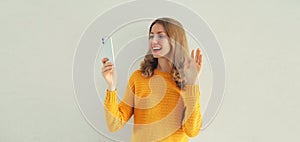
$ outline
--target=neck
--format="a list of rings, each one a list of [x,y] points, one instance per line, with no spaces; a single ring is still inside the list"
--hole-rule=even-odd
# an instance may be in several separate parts
[[[158,64],[157,69],[164,72],[170,73],[171,71],[171,62],[165,58],[158,58]]]

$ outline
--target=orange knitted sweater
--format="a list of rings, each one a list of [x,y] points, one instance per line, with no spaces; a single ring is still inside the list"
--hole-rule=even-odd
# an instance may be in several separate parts
[[[165,142],[188,142],[188,137],[193,137],[199,134],[202,123],[200,111],[200,91],[198,85],[187,85],[185,90],[181,90],[176,85],[172,78],[172,75],[155,69],[152,77],[144,78],[140,70],[135,71],[130,78],[123,98],[119,104],[118,102],[117,95],[117,91],[106,91],[105,108],[105,113],[107,125],[110,131],[113,132],[118,130],[124,126],[126,122],[130,119],[133,114],[134,118],[134,126],[131,138],[131,142],[150,142],[154,141]]]

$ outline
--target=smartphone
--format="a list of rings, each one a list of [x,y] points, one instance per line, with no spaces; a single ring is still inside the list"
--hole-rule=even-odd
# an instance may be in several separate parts
[[[102,59],[104,58],[108,58],[108,62],[110,62],[114,64],[115,66],[114,52],[112,39],[110,36],[109,38],[103,37],[102,40],[102,45],[103,43],[102,50]]]

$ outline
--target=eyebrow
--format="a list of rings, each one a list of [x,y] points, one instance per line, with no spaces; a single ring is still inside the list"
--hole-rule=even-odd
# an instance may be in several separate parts
[[[157,34],[163,33],[167,33],[164,31],[159,31]],[[150,32],[150,34],[155,34],[152,32]]]

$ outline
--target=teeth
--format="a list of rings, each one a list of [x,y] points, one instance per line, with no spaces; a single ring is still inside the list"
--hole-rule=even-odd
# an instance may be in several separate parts
[[[154,47],[153,50],[160,50],[162,48]]]

